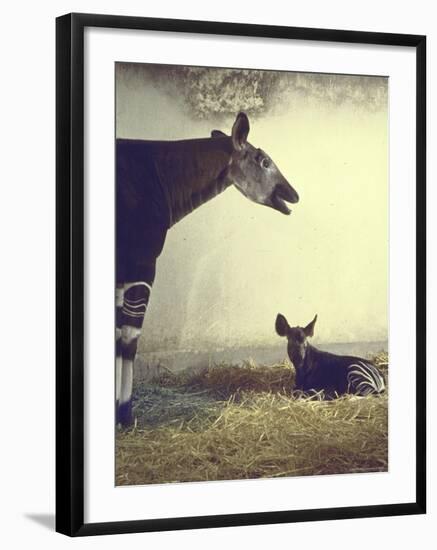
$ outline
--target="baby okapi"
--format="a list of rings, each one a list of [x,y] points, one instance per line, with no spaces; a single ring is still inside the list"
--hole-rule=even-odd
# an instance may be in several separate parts
[[[337,355],[319,350],[308,343],[308,338],[314,336],[314,328],[318,315],[305,327],[290,327],[286,319],[282,314],[278,314],[276,320],[276,331],[278,335],[287,337],[288,343],[288,354],[295,368],[296,374],[295,388],[304,392],[311,391],[323,391],[326,398],[331,399],[342,394],[349,393],[364,396],[385,392],[385,381],[383,376],[376,366],[369,361],[358,357]]]

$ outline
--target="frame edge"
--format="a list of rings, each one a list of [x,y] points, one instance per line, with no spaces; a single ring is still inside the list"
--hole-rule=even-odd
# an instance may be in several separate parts
[[[425,364],[426,320],[426,119],[426,36],[272,26],[88,14],[68,14],[56,18],[56,297],[56,531],[69,536],[88,536],[92,535],[239,526],[419,514],[426,514],[426,369],[418,367]],[[416,48],[417,71],[416,130],[417,250],[416,268],[417,280],[417,348],[416,423],[417,433],[416,502],[385,505],[229,515],[209,516],[84,524],[84,389],[83,385],[84,363],[84,316],[83,299],[84,295],[83,274],[84,262],[83,103],[83,31],[85,26],[112,27],[202,33],[300,39],[308,40],[308,32],[313,34],[311,40],[408,46]]]
[[[75,15],[67,14],[56,19],[56,527],[56,531],[73,537],[83,525],[84,507],[83,451],[84,447],[83,408],[83,229],[83,26],[77,25]]]
[[[426,36],[422,36],[416,48],[416,300],[416,438],[416,502],[422,513],[426,513],[427,496],[426,481],[426,467],[427,463],[426,450],[426,299],[426,146]]]

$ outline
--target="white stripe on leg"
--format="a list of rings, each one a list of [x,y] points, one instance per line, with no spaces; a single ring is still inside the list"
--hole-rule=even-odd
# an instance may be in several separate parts
[[[137,286],[144,286],[147,288],[148,288],[150,294],[152,288],[151,285],[143,281],[136,281],[138,282],[125,283],[123,288],[123,292],[125,292],[129,290],[131,288]]]
[[[121,404],[129,402],[132,396],[133,380],[133,365],[135,357],[135,353],[133,352],[132,357],[123,357],[122,361],[121,376],[121,383],[119,397],[119,403]],[[141,329],[127,325],[123,325],[121,331],[121,340],[124,345],[127,346],[133,343],[138,339],[141,333]]]
[[[121,355],[120,356],[116,356],[115,369],[115,387],[116,401],[119,401],[120,397],[122,381],[122,367],[123,363]]]
[[[121,331],[121,337],[123,344],[129,345],[131,342],[139,337],[141,333],[141,329],[139,328],[128,325],[123,325]]]
[[[132,395],[133,381],[133,361],[124,359],[122,364],[121,377],[121,386],[119,402],[120,404],[127,403],[131,400]]]
[[[118,287],[116,287],[115,294],[115,306],[117,307],[121,307],[123,306],[124,288]]]

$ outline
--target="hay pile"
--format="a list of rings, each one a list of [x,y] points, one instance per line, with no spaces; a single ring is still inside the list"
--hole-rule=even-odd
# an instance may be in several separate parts
[[[387,414],[388,396],[358,398],[349,395],[332,401],[290,395],[294,371],[287,363],[273,367],[258,367],[250,362],[241,367],[231,366],[208,367],[199,372],[176,375],[166,383],[177,384],[179,394],[201,389],[208,398],[189,414],[177,415],[162,425],[148,425],[128,431],[118,432],[116,440],[116,485],[126,485],[188,481],[198,481],[345,473],[386,471],[388,462],[387,442],[388,438]],[[212,393],[218,398],[215,402],[211,400]],[[143,414],[149,415],[146,406]]]
[[[269,366],[255,364],[251,359],[240,365],[218,364],[211,365],[195,371],[191,370],[186,370],[171,376],[167,373],[162,377],[154,381],[161,386],[174,386],[183,388],[190,391],[205,391],[219,399],[228,399],[232,396],[237,397],[242,393],[247,391],[260,392],[277,392],[289,394],[293,391],[295,380],[295,370],[288,361]]]
[[[269,365],[260,365],[251,360],[245,361],[241,364],[212,364],[199,369],[188,369],[178,372],[174,372],[162,366],[155,375],[139,381],[149,385],[170,388],[177,388],[182,391],[205,391],[219,399],[228,399],[232,396],[238,398],[239,394],[250,391],[279,393],[290,395],[294,394],[295,376],[295,370],[287,358],[280,363]],[[369,358],[387,377],[388,371],[388,354],[384,350]]]
[[[388,381],[388,373],[389,359],[388,354],[386,351],[382,351],[375,355],[376,356],[371,357],[372,362],[377,366],[384,375],[386,378],[387,383]]]

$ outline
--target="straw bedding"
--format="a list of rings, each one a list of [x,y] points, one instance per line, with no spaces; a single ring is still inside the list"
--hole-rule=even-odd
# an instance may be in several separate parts
[[[361,398],[347,395],[331,401],[322,400],[320,395],[306,396],[293,392],[294,370],[287,361],[278,365],[264,367],[248,361],[242,365],[215,365],[196,371],[187,371],[177,374],[166,371],[151,384],[140,384],[136,393],[134,410],[137,420],[135,428],[116,432],[116,485],[123,485],[195,481],[220,480],[387,471],[388,463],[388,395]],[[386,354],[381,354],[374,359],[380,368],[387,369],[388,361]]]

